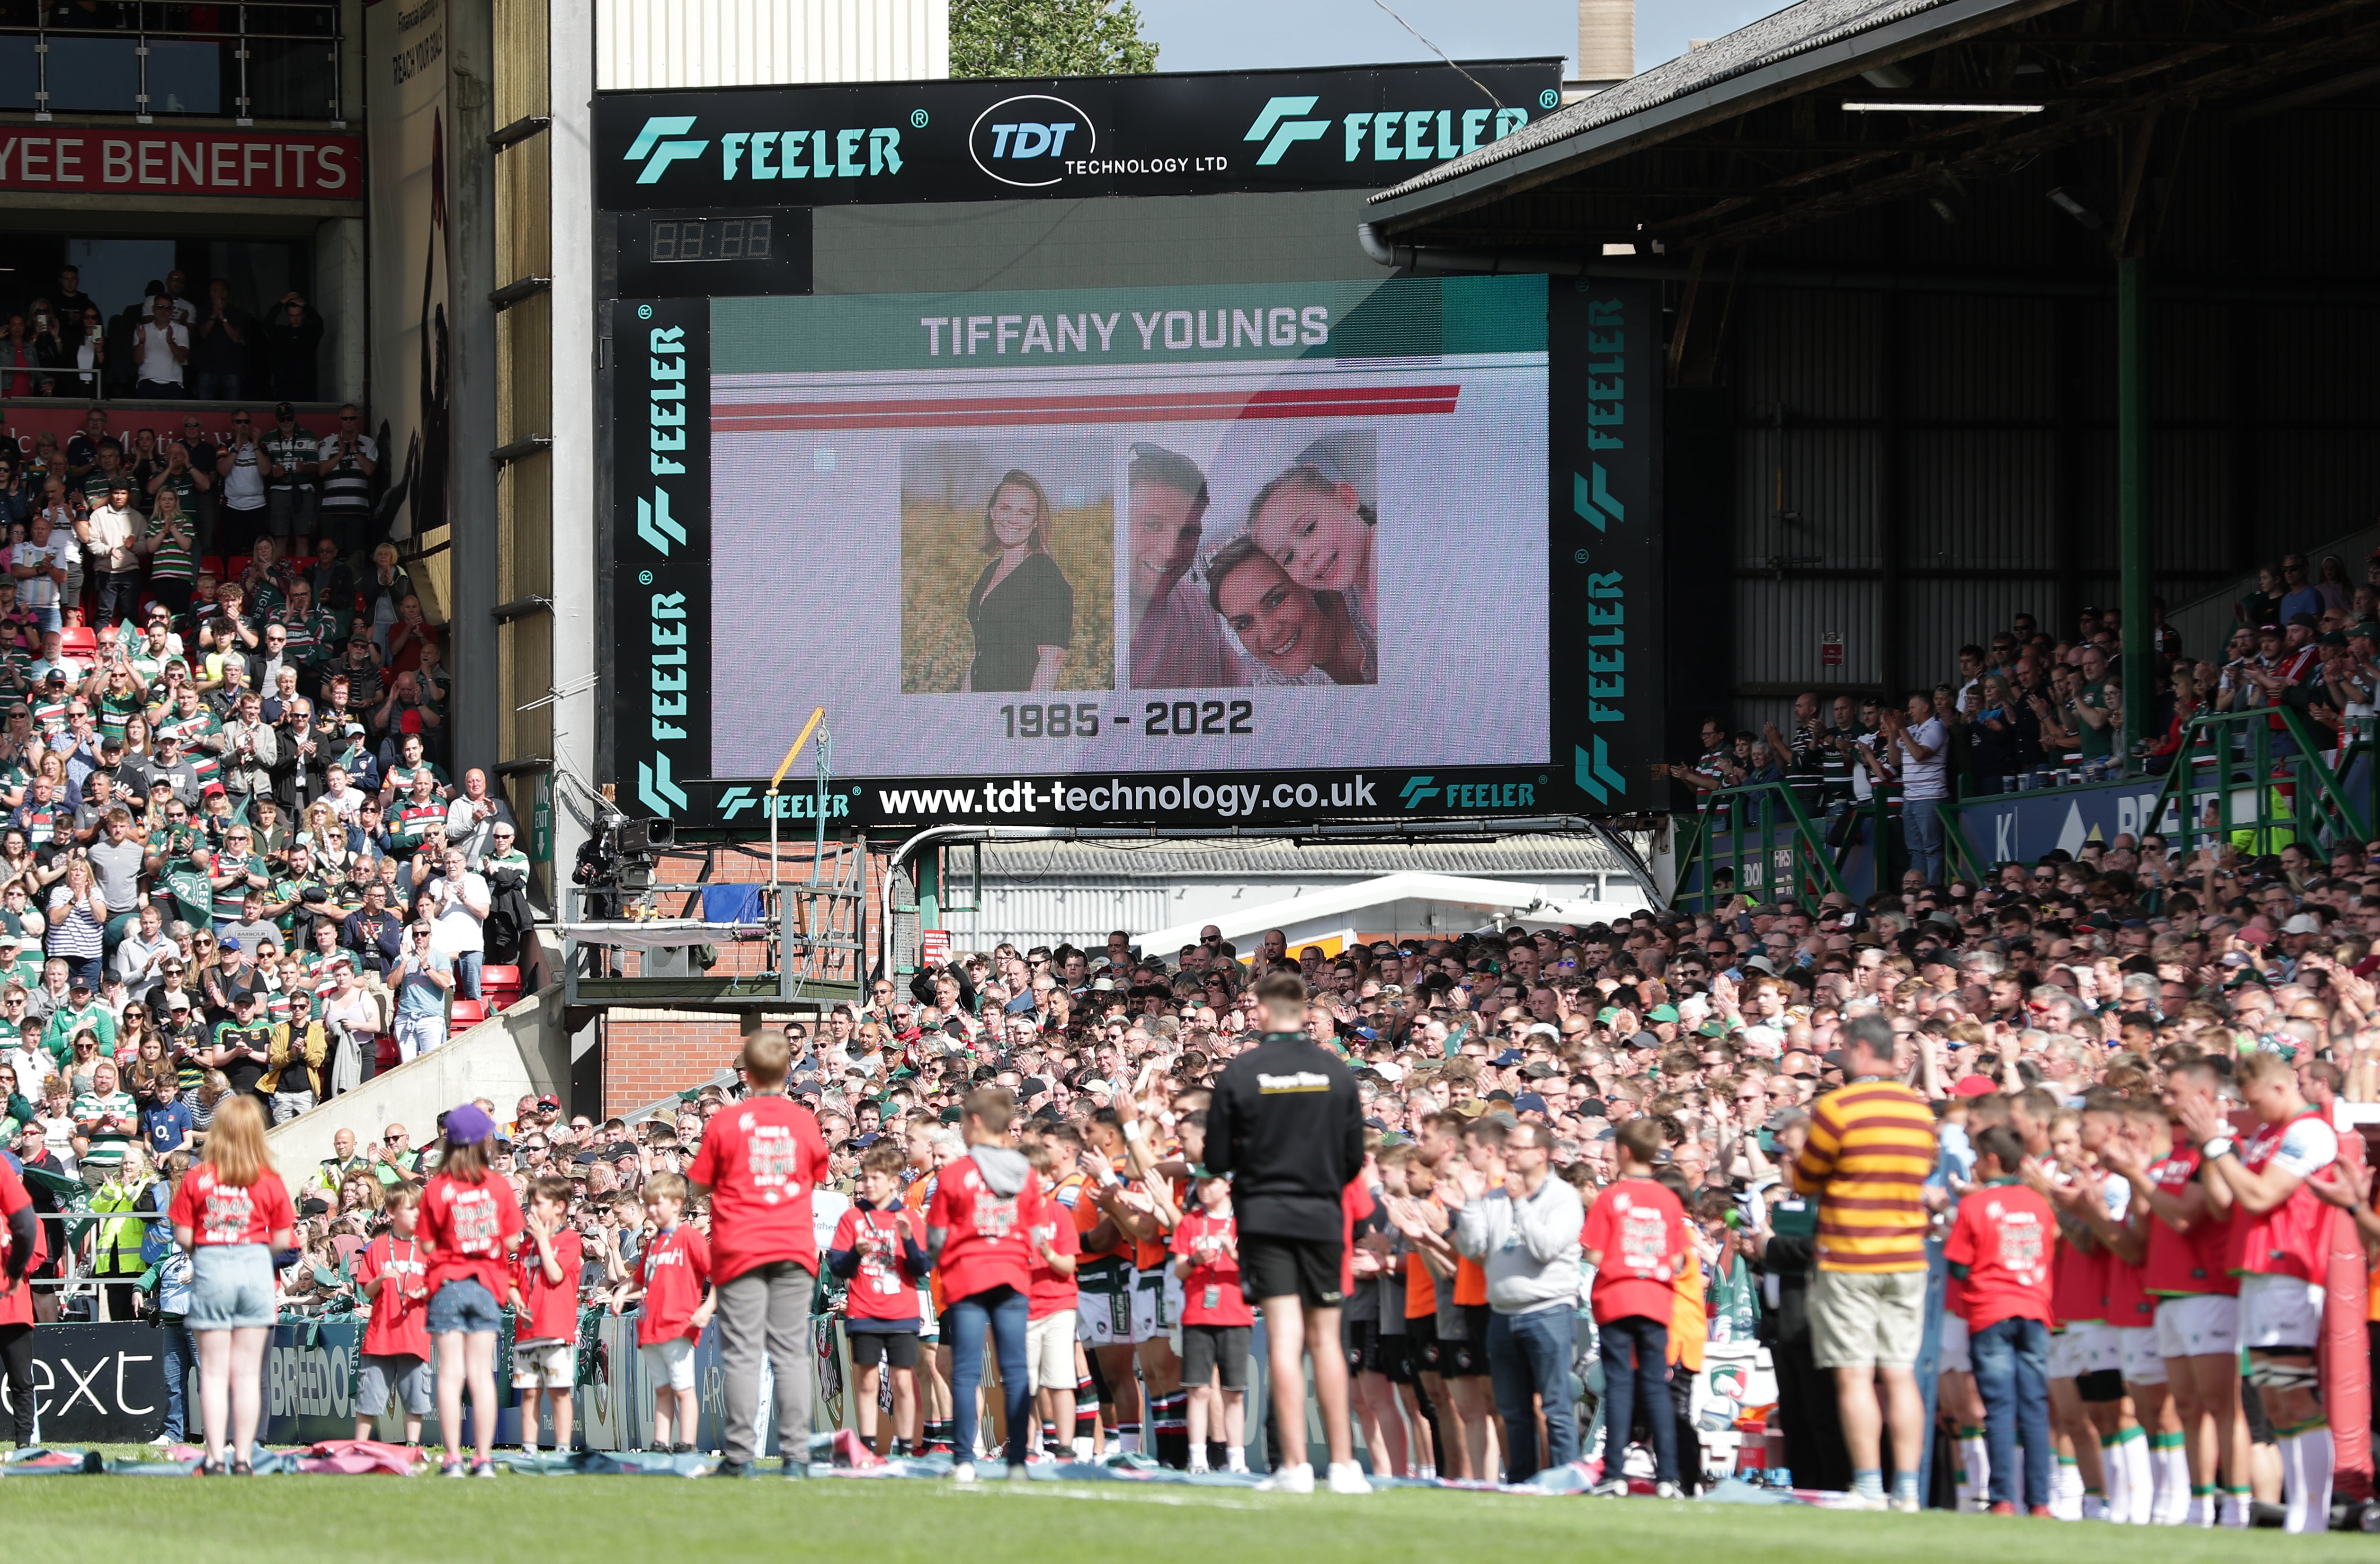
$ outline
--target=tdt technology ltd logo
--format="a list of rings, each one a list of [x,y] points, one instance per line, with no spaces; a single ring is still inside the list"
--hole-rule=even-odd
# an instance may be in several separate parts
[[[1045,188],[1059,183],[1066,173],[1066,161],[1087,158],[1097,151],[1097,129],[1089,115],[1064,99],[1037,94],[1008,98],[983,111],[970,129],[969,147],[974,161],[984,173],[1002,183],[1019,188]]]
[[[654,184],[672,162],[698,156],[709,146],[708,139],[680,139],[696,125],[695,116],[650,116],[624,157],[626,162],[647,161],[636,182],[641,185]]]

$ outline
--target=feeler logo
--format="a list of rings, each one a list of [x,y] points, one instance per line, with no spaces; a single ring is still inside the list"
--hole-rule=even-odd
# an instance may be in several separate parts
[[[1424,774],[1411,777],[1400,794],[1408,810],[1418,809],[1425,801],[1439,795],[1440,789],[1433,784],[1433,775]]]
[[[662,138],[681,138],[696,125],[695,116],[650,116],[626,152],[623,161],[635,162],[649,159],[636,182],[643,186],[656,183],[663,171],[674,162],[698,156],[709,145],[708,139],[666,139]]]
[[[1320,139],[1331,127],[1328,119],[1290,118],[1310,113],[1319,99],[1315,96],[1278,96],[1270,98],[1244,138],[1245,141],[1267,141],[1264,152],[1257,159],[1257,166],[1276,165],[1290,147],[1295,143]]]

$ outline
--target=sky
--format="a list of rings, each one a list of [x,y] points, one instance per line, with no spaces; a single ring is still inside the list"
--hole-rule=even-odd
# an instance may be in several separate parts
[[[1431,58],[1430,51],[1387,13],[1378,0],[1135,0],[1147,36],[1160,44],[1160,69],[1185,71],[1384,63]],[[1575,67],[1576,0],[1387,0],[1387,5],[1439,49],[1457,59],[1526,57],[1560,54]],[[1639,71],[1685,52],[1689,40],[1719,36],[1781,7],[1775,0],[1638,0],[1635,60]]]

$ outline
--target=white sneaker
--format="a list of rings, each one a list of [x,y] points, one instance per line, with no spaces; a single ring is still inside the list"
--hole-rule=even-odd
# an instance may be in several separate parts
[[[1327,1484],[1330,1493],[1344,1495],[1366,1495],[1375,1491],[1360,1467],[1351,1461],[1331,1463],[1329,1469]]]
[[[1890,1499],[1890,1509],[1894,1513],[1911,1514],[1920,1513],[1922,1506],[1919,1500],[1913,1497],[1902,1497]]]
[[[170,1448],[176,1441],[162,1433],[147,1442],[151,1448],[159,1449]]]
[[[1257,1491],[1311,1495],[1315,1487],[1314,1474],[1310,1463],[1302,1463],[1281,1469],[1257,1485]]]
[[[1670,1500],[1682,1500],[1685,1496],[1680,1485],[1673,1482],[1660,1481],[1656,1483],[1653,1497],[1658,1499]]]
[[[977,1481],[977,1475],[973,1462],[969,1461],[953,1462],[950,1474],[952,1480],[957,1483],[971,1484]]]

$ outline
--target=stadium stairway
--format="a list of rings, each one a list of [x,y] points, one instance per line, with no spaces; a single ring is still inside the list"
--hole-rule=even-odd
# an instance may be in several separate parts
[[[334,1137],[340,1127],[356,1130],[359,1145],[394,1121],[407,1125],[416,1146],[427,1146],[436,1135],[437,1115],[471,1097],[485,1097],[496,1103],[498,1122],[508,1121],[520,1096],[552,1094],[568,1099],[571,1042],[565,1025],[561,986],[553,983],[450,1037],[441,1048],[378,1074],[373,1080],[268,1132],[275,1163],[291,1178],[300,1178],[333,1155]]]

